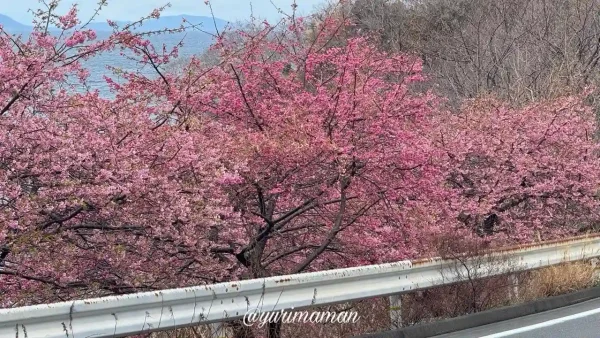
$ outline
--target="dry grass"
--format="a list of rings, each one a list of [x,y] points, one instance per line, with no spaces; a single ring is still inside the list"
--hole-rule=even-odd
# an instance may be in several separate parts
[[[435,288],[406,294],[402,298],[402,308],[403,324],[406,326],[420,323],[433,321],[437,319],[450,318],[481,311],[510,304],[509,290],[513,288],[511,282],[507,277],[497,277]]]
[[[161,332],[151,333],[153,334],[137,337],[158,338],[218,338],[231,337],[230,332],[226,331],[224,335],[220,335],[216,332],[212,331],[210,326],[206,325],[202,325],[202,326],[186,328]]]
[[[542,298],[564,294],[591,287],[596,284],[595,271],[594,267],[588,262],[576,262],[572,263],[562,264],[528,272],[528,276],[520,287],[523,302]]]
[[[595,268],[588,262],[575,262],[557,265],[519,274],[512,279],[505,276],[491,278],[436,288],[404,295],[402,307],[403,323],[409,325],[445,318],[450,318],[503,306],[517,304],[534,300],[568,293],[592,287],[598,283],[596,276]],[[519,285],[516,291],[514,287],[515,281]]]

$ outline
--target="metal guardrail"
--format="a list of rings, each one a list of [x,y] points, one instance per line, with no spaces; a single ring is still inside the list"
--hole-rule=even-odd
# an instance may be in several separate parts
[[[243,317],[247,313],[256,311],[263,312],[296,309],[395,294],[455,283],[471,278],[480,278],[537,268],[600,256],[600,237],[594,236],[509,248],[474,257],[462,256],[451,259],[436,258],[316,272],[185,288],[108,297],[0,310],[0,337],[55,338],[114,337],[224,321]]]

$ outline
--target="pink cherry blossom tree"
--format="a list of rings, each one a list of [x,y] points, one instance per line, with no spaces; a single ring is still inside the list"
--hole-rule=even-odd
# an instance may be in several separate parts
[[[200,284],[229,278],[233,275],[210,254],[210,229],[235,217],[219,189],[220,181],[228,173],[220,160],[219,147],[227,143],[221,139],[220,127],[208,121],[189,127],[168,113],[174,109],[166,88],[160,97],[148,96],[139,86],[143,77],[149,85],[165,88],[161,76],[147,78],[139,74],[123,73],[132,83],[121,87],[109,76],[106,81],[113,86],[114,98],[102,98],[98,92],[87,88],[88,73],[81,62],[104,52],[119,49],[139,62],[154,66],[160,75],[160,65],[175,55],[177,50],[155,50],[147,41],[147,33],[136,33],[131,30],[133,24],[118,30],[102,41],[78,22],[76,7],[63,16],[55,15],[56,1],[52,1],[46,11],[39,12],[36,30],[28,37],[14,36],[2,30],[0,40],[0,72],[4,80],[0,85],[0,243],[1,251],[0,296],[3,307],[71,298],[165,288],[187,284]],[[53,24],[61,30],[56,32],[47,29]]]
[[[228,182],[227,195],[235,210],[240,213],[242,225],[226,237],[229,245],[218,249],[228,258],[247,268],[249,277],[255,277],[393,260],[423,254],[427,248],[427,234],[435,230],[436,220],[443,210],[434,210],[432,204],[444,195],[441,172],[431,163],[437,152],[429,137],[436,98],[428,93],[418,94],[410,87],[422,79],[420,60],[407,55],[386,53],[378,50],[366,38],[350,38],[334,45],[329,43],[344,29],[345,21],[331,17],[309,32],[303,20],[291,18],[276,27],[266,24],[254,34],[241,33],[243,49],[223,39],[213,48],[220,52],[221,65],[207,73],[203,85],[212,95],[194,101],[198,108],[228,128],[234,146],[223,153],[234,161],[243,159],[245,167],[229,168],[237,173]],[[201,66],[194,72],[202,72]]]
[[[459,219],[465,226],[481,235],[492,235],[496,244],[545,239],[571,234],[594,227],[599,218],[598,189],[600,185],[600,172],[599,149],[596,137],[597,128],[595,115],[590,107],[584,104],[587,93],[551,101],[535,103],[522,108],[514,108],[492,99],[481,99],[466,103],[459,114],[447,114],[438,121],[439,129],[438,142],[445,151],[449,163],[448,184],[461,196],[454,200]]]

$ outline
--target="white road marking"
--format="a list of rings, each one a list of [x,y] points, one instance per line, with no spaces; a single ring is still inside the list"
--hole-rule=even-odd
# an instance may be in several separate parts
[[[505,337],[546,327],[572,320],[600,313],[600,308],[595,309],[587,311],[568,316],[563,317],[543,322],[536,324],[515,329],[497,333],[490,335],[479,337],[482,338],[494,338]]]

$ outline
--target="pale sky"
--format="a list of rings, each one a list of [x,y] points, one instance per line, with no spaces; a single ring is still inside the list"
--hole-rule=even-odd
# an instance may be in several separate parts
[[[172,6],[163,13],[163,15],[174,15],[183,14],[205,16],[211,16],[208,7],[204,4],[204,0],[108,0],[108,5],[98,18],[103,21],[107,19],[118,20],[136,20],[150,13],[152,9],[170,2]],[[271,20],[276,20],[280,16],[270,0],[211,0],[216,17],[230,21],[249,19],[252,5],[254,16]],[[22,23],[30,24],[32,17],[28,9],[40,7],[38,0],[0,0],[0,13],[7,15]],[[86,19],[96,6],[98,0],[61,0],[61,7],[67,8],[74,3],[78,3],[82,19]],[[327,0],[297,0],[298,11],[305,14],[310,12],[318,5],[323,4]],[[287,12],[291,9],[292,0],[271,0],[275,5]]]

